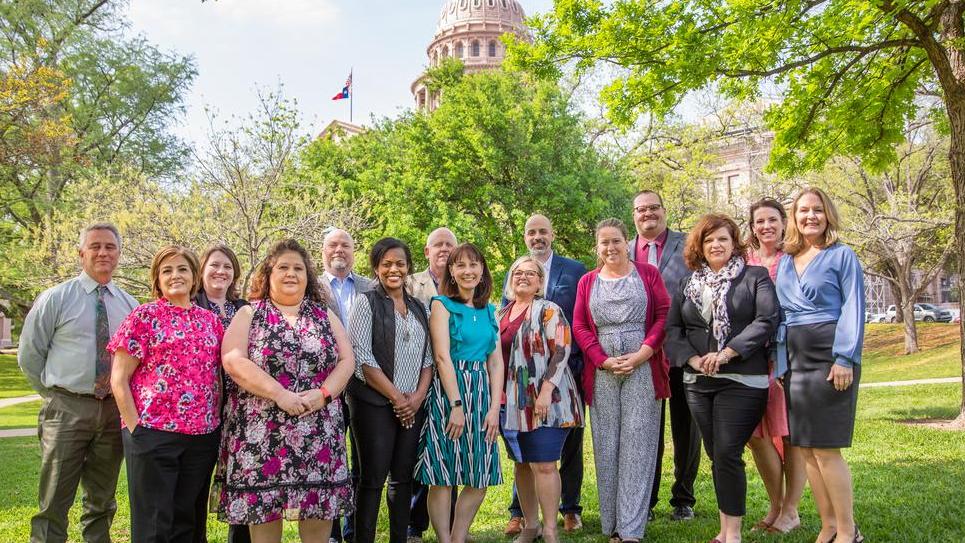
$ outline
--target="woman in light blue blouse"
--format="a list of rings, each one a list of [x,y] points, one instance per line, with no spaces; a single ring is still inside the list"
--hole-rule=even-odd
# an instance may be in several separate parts
[[[779,333],[779,365],[785,362],[790,366],[785,381],[791,444],[801,448],[805,457],[808,478],[822,523],[817,543],[858,543],[864,540],[853,519],[853,496],[850,470],[839,449],[852,446],[864,328],[864,290],[862,269],[854,252],[838,240],[839,217],[833,204],[824,192],[813,187],[802,191],[793,201],[784,247],[785,254],[779,264],[776,283],[779,300],[786,315],[786,333]]]

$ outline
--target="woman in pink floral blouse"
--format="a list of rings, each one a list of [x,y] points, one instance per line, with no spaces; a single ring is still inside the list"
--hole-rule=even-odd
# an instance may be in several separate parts
[[[353,496],[350,473],[346,459],[345,428],[339,395],[356,369],[351,345],[338,317],[327,310],[325,296],[307,251],[294,239],[277,242],[254,275],[249,296],[252,305],[240,309],[227,330],[223,349],[225,370],[238,386],[231,389],[226,407],[222,441],[225,477],[220,497],[219,518],[232,524],[249,524],[252,542],[281,542],[283,519],[298,522],[301,541],[328,541],[333,519],[353,511]]]
[[[156,301],[139,306],[123,321],[107,347],[114,355],[111,378],[112,390],[121,414],[123,442],[131,510],[131,539],[140,543],[163,541],[192,541],[195,536],[195,503],[207,487],[218,453],[220,414],[220,355],[223,327],[216,315],[190,302],[199,282],[198,258],[188,249],[176,246],[163,247],[154,257],[150,269],[150,280]]]

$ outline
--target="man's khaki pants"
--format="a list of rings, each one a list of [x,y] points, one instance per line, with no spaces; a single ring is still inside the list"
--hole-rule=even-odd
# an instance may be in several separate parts
[[[41,462],[39,492],[39,511],[31,520],[31,543],[59,543],[67,541],[67,517],[79,485],[83,487],[82,511],[80,523],[83,540],[88,543],[110,543],[110,527],[117,508],[115,494],[120,465],[123,457],[118,409],[113,398],[101,400],[55,388],[45,393],[40,412],[38,432],[41,450]]]

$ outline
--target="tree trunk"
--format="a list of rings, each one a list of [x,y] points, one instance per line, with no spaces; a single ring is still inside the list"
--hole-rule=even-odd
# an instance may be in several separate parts
[[[901,308],[902,320],[904,331],[904,344],[905,342],[904,354],[914,354],[920,351],[918,343],[917,329],[914,317],[914,301],[909,292],[902,292]]]
[[[956,202],[955,213],[956,232],[955,237],[955,247],[958,263],[958,273],[959,277],[958,286],[960,308],[965,308],[965,91],[948,95],[946,101],[951,130],[949,156],[951,175],[955,191]],[[962,370],[962,399],[960,410],[959,420],[965,423],[965,320],[959,323],[961,343],[960,350]]]

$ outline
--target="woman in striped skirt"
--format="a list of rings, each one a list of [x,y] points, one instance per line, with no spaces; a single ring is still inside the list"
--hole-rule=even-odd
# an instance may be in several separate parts
[[[420,441],[420,458],[416,470],[418,479],[430,487],[428,498],[429,517],[440,543],[465,543],[471,522],[483,500],[488,486],[502,483],[496,439],[499,432],[499,402],[503,380],[503,365],[500,351],[495,349],[498,337],[498,327],[493,306],[488,302],[492,289],[492,278],[482,253],[472,244],[462,244],[452,252],[439,288],[442,295],[432,298],[430,329],[437,371],[426,402],[427,418]],[[464,486],[456,502],[455,514],[450,523],[451,489],[457,486]]]

